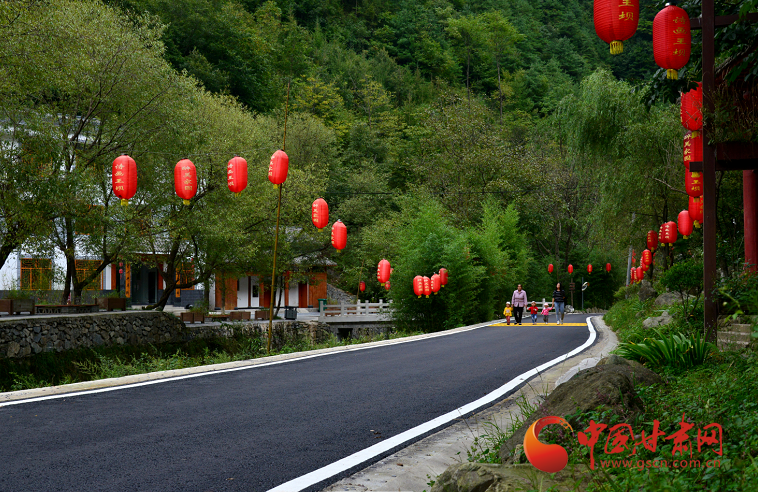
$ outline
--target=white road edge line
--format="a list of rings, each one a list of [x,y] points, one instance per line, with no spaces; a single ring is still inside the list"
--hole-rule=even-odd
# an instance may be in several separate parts
[[[498,322],[494,321],[475,325],[453,332],[447,331],[431,334],[423,338],[416,338],[412,339],[402,338],[390,341],[381,345],[358,346],[332,352],[327,352],[288,359],[240,367],[196,373],[151,380],[137,383],[132,383],[90,390],[76,391],[71,392],[9,401],[0,403],[0,408],[8,406],[55,399],[68,398],[146,386],[180,380],[252,369],[325,356],[355,351],[364,350],[434,338],[441,336],[453,335],[488,326]]]
[[[518,376],[494,391],[477,400],[438,417],[370,447],[346,457],[331,464],[270,489],[268,492],[298,492],[358,465],[403,444],[407,441],[413,439],[476,409],[500,398],[527,380],[550,367],[567,359],[579,353],[594,343],[597,334],[588,316],[586,320],[590,334],[588,340],[582,345],[568,353],[558,357]]]

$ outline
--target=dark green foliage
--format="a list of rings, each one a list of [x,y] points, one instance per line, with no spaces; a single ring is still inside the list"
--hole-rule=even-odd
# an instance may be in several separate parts
[[[529,260],[524,238],[517,230],[518,215],[513,208],[503,210],[491,204],[486,205],[482,226],[456,230],[442,216],[441,206],[435,202],[428,202],[406,212],[412,217],[397,234],[399,249],[397,259],[392,258],[393,269],[391,297],[394,302],[394,315],[400,327],[436,331],[499,318],[506,301],[520,281],[526,290],[530,286],[523,277]],[[417,275],[430,276],[443,267],[447,268],[450,282],[436,295],[417,297],[413,291],[413,278]]]
[[[683,302],[685,318],[689,311],[697,304],[702,292],[703,286],[703,265],[702,260],[693,258],[675,264],[663,274],[660,281],[661,285],[672,291],[678,292]]]

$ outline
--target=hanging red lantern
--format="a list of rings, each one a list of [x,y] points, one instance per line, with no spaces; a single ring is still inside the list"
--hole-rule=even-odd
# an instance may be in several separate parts
[[[573,265],[569,264],[568,267],[568,273],[571,274],[573,273]]]
[[[423,277],[419,275],[418,275],[414,277],[413,282],[414,294],[418,296],[420,298],[424,293],[424,284]]]
[[[637,282],[637,269],[634,267],[633,266],[630,270],[630,283],[632,283],[632,284]]]
[[[668,244],[669,246],[673,246],[673,244],[677,239],[677,226],[672,220],[661,225],[659,236],[660,236],[660,243],[664,244]]]
[[[703,194],[703,182],[702,173],[696,172],[685,171],[685,189],[688,195],[692,197],[701,197]]]
[[[694,227],[699,228],[703,221],[703,198],[701,197],[698,198],[689,196],[689,204],[688,211],[690,216],[693,220]]]
[[[684,135],[683,163],[688,172],[689,171],[691,162],[703,162],[703,147],[702,132],[688,132]]]
[[[641,260],[640,265],[643,266],[643,265],[647,266],[651,265],[653,260],[651,251],[647,249],[645,249],[641,254]]]
[[[667,78],[676,80],[678,76],[678,70],[684,67],[689,60],[691,47],[691,33],[689,17],[686,11],[676,6],[668,5],[655,16],[653,23],[653,48],[655,61],[658,66],[667,70]]]
[[[366,283],[364,281],[360,281],[359,286],[359,288],[360,292],[364,292],[366,288]]]
[[[554,268],[553,264],[549,264],[548,267],[548,272],[551,273],[552,273]]]
[[[651,230],[647,234],[646,242],[647,244],[647,248],[651,250],[651,251],[655,251],[657,249],[658,245],[658,234],[656,234],[656,232]]]
[[[606,266],[606,271],[609,272],[611,271],[611,263],[607,263]]]
[[[389,260],[383,259],[378,263],[377,272],[377,279],[379,283],[383,284],[390,280],[391,272],[391,266]]]
[[[678,215],[678,221],[677,219],[679,233],[686,239],[692,234],[694,225],[692,219],[689,214],[688,210],[682,210]]]
[[[681,94],[680,115],[682,125],[687,129],[693,132],[699,132],[702,128],[703,121],[702,108],[703,103],[702,88],[702,83],[698,83],[698,88],[689,91]]]
[[[623,53],[623,41],[632,37],[637,30],[639,18],[639,0],[594,0],[594,22],[596,33],[602,40],[610,45],[610,54],[615,55]]]
[[[346,230],[346,226],[339,220],[333,224],[331,232],[331,243],[336,250],[340,251],[346,247],[346,239],[347,235]]]
[[[246,188],[248,181],[248,170],[247,161],[239,156],[236,156],[229,161],[227,167],[227,183],[229,190],[237,195]]]
[[[642,268],[643,275],[644,277],[644,272],[647,272],[649,269],[649,264],[644,264],[639,268]]]
[[[432,291],[431,290],[431,281],[429,277],[425,276],[423,278],[423,291],[424,295],[428,298]]]
[[[431,278],[431,291],[436,295],[439,291],[441,287],[440,280],[440,275],[438,274],[433,274]]]
[[[115,195],[121,199],[121,206],[128,206],[128,200],[132,198],[136,192],[137,184],[137,171],[135,161],[129,155],[123,154],[113,161],[112,168],[112,189]]]
[[[643,280],[644,280],[644,275],[645,271],[643,267],[641,266],[639,267],[637,267],[637,281],[640,282]]]
[[[193,163],[188,159],[182,159],[176,164],[174,172],[176,194],[183,199],[184,205],[189,205],[191,200],[195,195],[197,191],[197,184],[196,169]]]
[[[592,265],[590,264],[588,264],[587,268],[588,274],[591,274],[592,272]]]
[[[445,286],[448,282],[448,273],[447,269],[443,268],[440,268],[439,273],[440,277],[440,281],[441,287],[445,288]]]
[[[389,279],[384,285],[386,290],[389,291],[391,286]]]
[[[278,150],[271,156],[268,174],[269,181],[274,184],[275,188],[285,182],[288,172],[288,155],[282,150]]]
[[[317,198],[312,205],[312,222],[315,227],[320,231],[328,225],[329,217],[328,203],[322,198]]]

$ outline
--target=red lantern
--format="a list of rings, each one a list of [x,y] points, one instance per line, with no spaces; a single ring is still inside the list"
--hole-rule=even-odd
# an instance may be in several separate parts
[[[610,53],[614,56],[623,52],[623,41],[628,39],[633,36],[637,29],[639,17],[639,4],[638,0],[594,0],[594,22],[596,33],[602,40],[610,45]]]
[[[643,267],[641,266],[639,267],[637,267],[637,278],[638,282],[642,282],[640,281],[644,280],[644,275],[645,271]]]
[[[553,265],[554,264],[549,264],[548,267],[548,272],[551,273],[552,273],[554,268]]]
[[[571,274],[573,273],[573,265],[569,264],[568,267],[568,273]]]
[[[658,234],[656,234],[656,232],[651,230],[647,234],[647,248],[651,250],[651,251],[655,251],[657,249],[658,245]]]
[[[702,83],[698,83],[698,88],[690,90],[686,93],[682,93],[680,109],[680,116],[682,125],[687,129],[693,132],[699,132],[702,128],[703,119],[702,112],[703,99],[702,92]]]
[[[239,156],[236,156],[228,162],[227,169],[227,176],[228,186],[231,192],[235,193],[236,196],[246,188],[248,181],[248,170],[247,161]]]
[[[286,180],[288,172],[288,155],[282,150],[278,150],[271,156],[268,174],[269,181],[273,183],[275,187],[281,184]]]
[[[448,271],[444,268],[440,268],[439,273],[440,277],[440,281],[441,287],[445,288],[445,286],[448,282]]]
[[[588,264],[587,268],[588,274],[591,274],[592,272],[592,265],[590,264]]]
[[[678,215],[678,229],[680,234],[686,239],[691,235],[694,227],[693,221],[689,214],[688,210],[682,210]]]
[[[702,173],[696,172],[685,171],[685,189],[688,195],[692,197],[701,197],[703,194],[703,182]]]
[[[317,198],[312,205],[312,222],[315,227],[320,231],[328,225],[329,215],[328,205],[326,201],[322,198]]]
[[[383,284],[390,280],[391,272],[391,267],[390,263],[386,259],[382,259],[378,264],[377,271],[377,279],[379,283]]]
[[[360,281],[359,286],[359,288],[360,292],[364,292],[366,288],[366,283],[364,281]]]
[[[699,228],[703,221],[703,198],[689,197],[689,205],[688,210],[689,214],[692,219],[695,228]]]
[[[609,272],[611,271],[611,265],[612,264],[608,263],[606,265],[606,271]]]
[[[684,139],[683,163],[688,172],[689,171],[691,162],[702,162],[703,145],[702,134],[701,132],[686,132]]]
[[[631,279],[630,283],[632,283],[632,284],[637,282],[637,269],[634,267],[633,266],[630,270],[630,279]]]
[[[335,249],[339,251],[346,247],[346,226],[339,220],[333,224],[331,234],[331,242]]]
[[[389,291],[391,286],[390,283],[389,279],[384,285],[386,290]]]
[[[121,206],[128,206],[128,200],[132,198],[136,192],[137,184],[137,171],[135,161],[129,155],[123,154],[113,161],[112,168],[112,188],[115,195],[121,199]]]
[[[420,298],[424,293],[424,284],[423,277],[419,275],[418,275],[414,277],[413,282],[414,294],[418,296]]]
[[[440,278],[439,274],[433,274],[431,278],[431,289],[434,294],[437,294],[441,287],[440,282]]]
[[[197,191],[197,184],[196,169],[193,163],[188,159],[183,159],[176,164],[174,172],[175,184],[175,190],[177,195],[182,198],[185,205],[189,205],[191,200],[195,195]]]
[[[424,295],[428,298],[432,291],[431,288],[431,281],[429,277],[425,276],[423,278],[423,291]]]
[[[677,226],[672,220],[661,225],[659,234],[660,236],[660,242],[663,244],[667,244],[672,247],[677,238]]]
[[[648,266],[653,263],[651,262],[653,261],[652,254],[650,250],[646,249],[641,254],[641,260],[640,265],[643,266]]]
[[[649,269],[649,264],[642,264],[640,268],[642,268],[642,272],[643,272],[647,272]],[[644,273],[643,273],[643,277],[644,277]]]
[[[672,5],[668,5],[655,16],[653,23],[653,48],[655,61],[658,66],[667,70],[667,79],[678,79],[678,70],[684,67],[689,60],[691,47],[691,34],[689,16],[682,8]]]

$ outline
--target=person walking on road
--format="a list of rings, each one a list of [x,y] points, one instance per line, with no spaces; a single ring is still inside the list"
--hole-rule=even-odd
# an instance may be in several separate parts
[[[535,325],[537,320],[539,309],[535,301],[532,301],[531,305],[528,309],[531,315],[531,320],[532,318],[533,325]]]
[[[507,324],[510,325],[510,319],[512,315],[512,310],[511,303],[509,302],[508,301],[504,310],[503,314],[505,317]]]
[[[513,293],[511,302],[513,307],[514,312],[515,324],[521,325],[524,307],[526,307],[527,303],[527,293],[522,289],[522,285],[518,283],[517,289]]]
[[[552,305],[555,310],[557,319],[557,324],[562,324],[565,313],[565,308],[566,296],[561,283],[558,283],[555,290],[552,295]]]
[[[547,302],[545,302],[541,313],[543,316],[543,320],[545,324],[547,324],[549,320],[549,316],[550,308]]]

